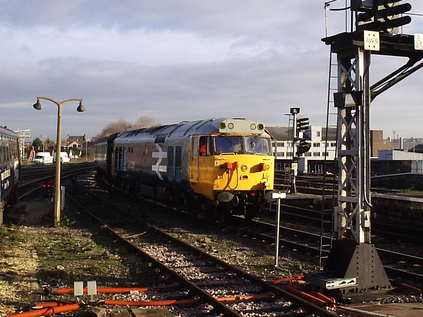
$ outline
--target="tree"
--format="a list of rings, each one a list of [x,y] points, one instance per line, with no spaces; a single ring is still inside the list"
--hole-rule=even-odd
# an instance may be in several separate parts
[[[50,152],[54,151],[55,147],[55,142],[49,138],[47,138],[44,142],[44,146],[45,150]]]
[[[38,149],[43,147],[43,143],[40,138],[39,139],[38,137],[34,139],[32,143],[32,146],[36,149]]]

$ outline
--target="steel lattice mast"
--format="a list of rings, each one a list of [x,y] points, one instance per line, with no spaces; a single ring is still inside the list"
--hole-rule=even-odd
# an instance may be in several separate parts
[[[372,206],[371,202],[370,129],[370,108],[372,100],[377,96],[422,67],[423,63],[416,64],[423,58],[423,47],[418,46],[419,36],[399,34],[397,27],[410,22],[409,18],[399,17],[389,14],[397,14],[402,10],[409,10],[411,5],[399,5],[399,1],[379,0],[351,0],[352,15],[356,23],[356,31],[342,33],[323,39],[326,44],[331,46],[331,51],[337,55],[338,79],[338,87],[334,97],[334,103],[337,110],[337,133],[338,187],[337,204],[334,210],[334,229],[336,238],[325,268],[324,273],[335,288],[340,288],[344,294],[359,294],[390,289],[390,283],[375,247],[371,242],[371,220]],[[406,64],[372,85],[370,83],[371,54],[406,57],[410,58]]]

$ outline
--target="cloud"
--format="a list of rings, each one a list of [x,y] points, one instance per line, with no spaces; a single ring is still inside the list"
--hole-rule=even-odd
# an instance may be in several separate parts
[[[240,116],[255,117],[267,122],[275,111],[283,115],[289,105],[298,104],[304,88],[297,83],[306,80],[317,81],[324,74],[325,68],[306,61],[300,56],[292,56],[290,60],[281,54],[257,59],[206,64],[148,67],[130,63],[88,61],[77,59],[58,59],[46,60],[36,65],[24,67],[18,72],[13,68],[5,69],[4,75],[0,80],[0,85],[7,85],[7,90],[0,97],[0,107],[17,101],[16,111],[26,105],[31,106],[36,95],[57,96],[61,98],[84,97],[88,107],[87,112],[80,115],[98,122],[102,120],[102,125],[93,124],[86,127],[94,134],[107,123],[119,119],[128,119],[144,115],[149,116],[159,121],[168,122],[226,116]],[[32,115],[28,123],[33,129],[45,129],[43,133],[54,132],[53,126],[49,129],[36,126],[30,121],[34,119]],[[303,62],[306,71],[295,72],[298,62]],[[317,95],[308,88],[307,93],[310,97],[319,96],[321,104],[321,90]],[[76,128],[81,117],[71,113],[76,120],[72,132]],[[21,79],[29,73],[23,86]],[[310,100],[309,104],[314,104],[316,100]],[[320,89],[325,87],[322,81]],[[38,116],[42,114],[32,114]]]
[[[59,98],[83,97],[87,106],[87,113],[76,113],[76,104],[64,106],[65,130],[70,134],[81,134],[82,130],[90,135],[95,135],[107,124],[120,119],[131,120],[140,116],[148,116],[160,122],[169,123],[213,117],[244,117],[261,120],[269,125],[287,125],[287,117],[283,115],[293,106],[302,107],[302,114],[310,117],[313,124],[324,124],[326,111],[327,73],[327,52],[325,46],[313,52],[287,56],[275,53],[238,61],[230,60],[224,62],[180,65],[146,66],[133,63],[86,60],[67,58],[45,60],[35,65],[28,65],[19,69],[5,67],[0,85],[7,88],[0,97],[0,113],[9,125],[16,121],[11,115],[4,117],[3,110],[9,114],[12,105],[19,120],[19,127],[28,127],[43,134],[54,135],[55,127],[55,114],[54,105],[45,104],[44,111],[35,112],[31,107],[36,95],[44,95]],[[376,129],[381,128],[389,128],[405,112],[412,111],[416,113],[421,109],[418,85],[421,80],[421,74],[415,74],[379,97],[372,106],[372,127]],[[400,62],[388,63],[383,58],[374,58],[375,74],[373,82],[397,67]],[[418,116],[414,116],[406,126],[418,126]],[[21,85],[24,77],[26,85]]]
[[[75,111],[76,105],[65,105],[63,133],[95,135],[108,123],[121,119],[130,121],[140,116],[148,116],[162,122],[173,122],[213,117],[230,116],[256,118],[268,124],[286,124],[289,106],[301,106],[303,114],[309,116],[313,124],[322,124],[325,118],[327,86],[328,48],[320,40],[324,32],[324,13],[321,1],[300,0],[289,2],[277,0],[248,0],[218,1],[170,0],[152,1],[128,0],[123,2],[87,0],[62,1],[44,0],[28,2],[23,7],[20,2],[0,0],[0,38],[2,42],[2,67],[0,103],[1,123],[20,128],[30,127],[36,135],[54,135],[56,114],[53,103],[37,112],[30,107],[39,94],[56,98],[83,97],[87,105],[87,112],[80,114]],[[390,125],[395,124],[408,133],[418,133],[419,115],[408,118],[407,122],[398,122],[397,117],[407,112],[418,114],[421,108],[419,91],[422,75],[418,72],[404,82],[379,97],[372,106],[372,127],[391,129]],[[372,81],[381,77],[398,65],[390,61],[374,59]],[[329,16],[330,35],[343,29],[343,14],[331,12]],[[415,33],[421,28],[423,20],[415,17],[415,22],[405,29]],[[423,12],[423,3],[412,1],[416,12]]]
[[[75,26],[89,26],[95,25],[103,28],[136,29],[144,26],[154,30],[163,30],[174,29],[204,33],[224,33],[239,34],[279,32],[282,27],[290,26],[294,23],[306,21],[307,17],[304,13],[316,10],[322,11],[322,3],[306,1],[293,1],[289,3],[277,0],[269,0],[264,3],[257,0],[239,0],[206,2],[208,1],[182,0],[177,1],[169,0],[152,1],[140,0],[112,1],[78,0],[67,2],[60,2],[52,0],[29,2],[23,7],[20,3],[4,0],[0,2],[2,9],[0,16],[3,24],[18,26],[24,28],[38,26],[54,26],[64,29]]]

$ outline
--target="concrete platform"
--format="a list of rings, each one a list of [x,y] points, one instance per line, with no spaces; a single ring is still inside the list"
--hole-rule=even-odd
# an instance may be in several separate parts
[[[376,313],[381,315],[379,316],[384,316],[407,317],[423,317],[423,303],[405,303],[403,304],[394,304],[372,305],[361,305],[351,306],[351,308]]]

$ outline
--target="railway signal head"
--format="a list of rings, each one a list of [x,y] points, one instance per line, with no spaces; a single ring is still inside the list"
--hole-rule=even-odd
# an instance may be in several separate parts
[[[393,34],[397,32],[397,28],[410,23],[412,19],[408,16],[403,16],[403,14],[411,10],[411,4],[407,3],[400,4],[401,0],[352,0],[351,9],[359,13],[356,18],[357,30],[361,30],[378,31]]]
[[[311,147],[311,144],[308,142],[302,139],[297,146],[297,152],[296,154],[298,157],[305,153],[309,151]]]
[[[299,114],[300,112],[300,108],[298,107],[291,107],[290,109],[290,113],[293,115]]]
[[[296,128],[297,128],[297,132],[300,132],[305,131],[309,129],[309,118],[298,118]]]

